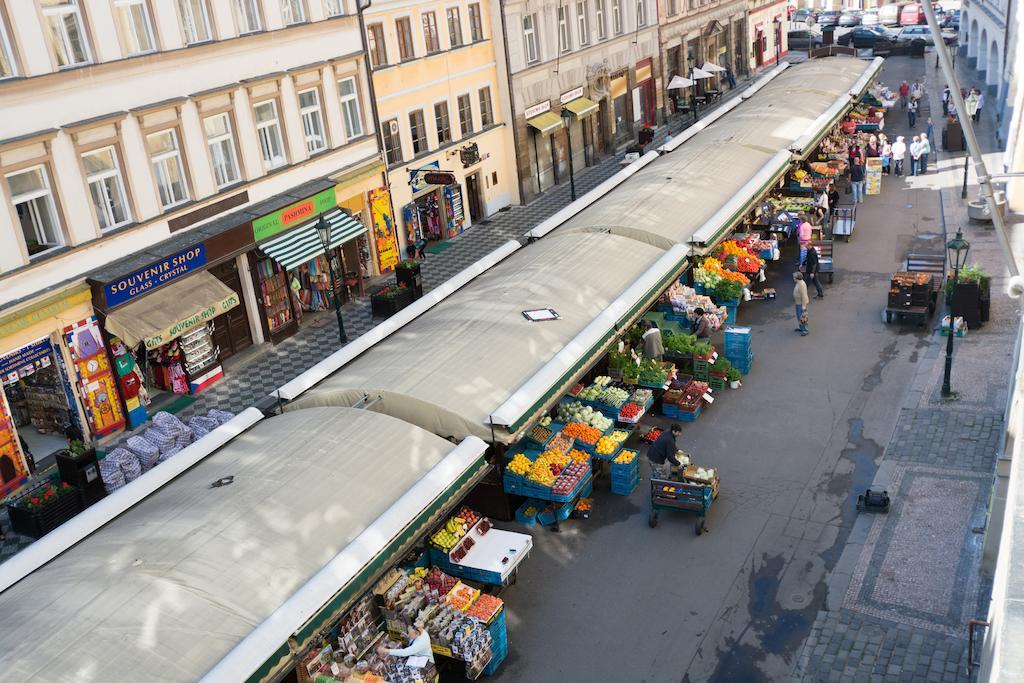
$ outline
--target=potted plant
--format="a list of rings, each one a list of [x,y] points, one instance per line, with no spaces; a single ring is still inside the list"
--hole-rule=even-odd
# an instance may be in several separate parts
[[[413,299],[411,290],[403,285],[394,284],[380,287],[371,294],[371,312],[373,316],[386,318],[392,316],[400,310],[412,303]]]
[[[422,287],[421,264],[417,261],[411,259],[407,259],[397,263],[395,271],[397,285],[409,288],[414,299],[421,297],[423,293]]]
[[[666,360],[681,361],[686,361],[692,359],[694,346],[696,345],[696,336],[684,333],[682,334],[673,334],[664,338],[665,356]]]
[[[957,316],[962,316],[967,324],[969,330],[978,329],[988,317],[988,310],[990,302],[990,277],[977,265],[972,264],[960,269],[957,285],[954,291],[952,273],[947,274],[946,287],[947,301],[951,302]],[[983,317],[983,306],[986,310]]]
[[[727,373],[727,379],[729,382],[730,389],[736,389],[740,388],[742,374],[736,367],[730,367]]]
[[[66,482],[45,481],[36,485],[7,504],[12,529],[21,535],[37,539],[56,528],[79,513],[83,509],[78,490]]]
[[[693,349],[693,358],[696,360],[708,360],[713,352],[713,346],[707,342],[702,342],[695,345]]]

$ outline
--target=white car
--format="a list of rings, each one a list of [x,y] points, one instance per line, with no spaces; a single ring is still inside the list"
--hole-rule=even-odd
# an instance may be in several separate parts
[[[861,18],[861,26],[871,26],[880,25],[878,9],[865,10]]]
[[[934,45],[931,32],[928,26],[924,25],[916,25],[903,27],[896,36],[895,41],[898,43],[905,43],[912,42],[916,40],[923,40],[926,45]],[[942,30],[941,33],[942,40],[947,44],[956,42],[957,34],[952,31]]]

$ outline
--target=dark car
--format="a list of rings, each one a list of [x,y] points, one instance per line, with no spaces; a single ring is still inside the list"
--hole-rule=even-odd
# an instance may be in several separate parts
[[[852,27],[860,25],[863,12],[856,10],[851,11],[846,11],[841,14],[839,18],[838,25],[840,27]]]
[[[791,16],[791,21],[795,23],[804,23],[808,25],[813,25],[815,22],[815,15],[812,9],[805,8],[800,8]]]
[[[804,51],[808,51],[822,46],[822,37],[819,32],[810,30],[792,30],[787,33],[787,42],[789,50]]]
[[[818,14],[816,18],[817,24],[822,27],[835,26],[839,25],[841,14],[839,11],[825,11]]]
[[[960,10],[958,9],[947,13],[945,20],[941,24],[942,28],[948,28],[959,32],[960,24]]]
[[[876,51],[887,51],[891,49],[893,40],[884,33],[871,29],[880,27],[875,27],[869,28],[861,27],[857,27],[841,36],[837,41],[838,44],[844,46],[852,46],[858,49],[870,48]]]

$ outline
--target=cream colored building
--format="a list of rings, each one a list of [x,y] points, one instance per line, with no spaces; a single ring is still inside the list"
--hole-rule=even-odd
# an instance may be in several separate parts
[[[368,57],[371,62],[379,122],[402,249],[418,240],[434,241],[448,239],[500,209],[519,201],[515,172],[515,158],[502,90],[504,65],[499,62],[495,48],[502,35],[492,24],[489,0],[463,0],[445,3],[401,0],[376,0],[365,13]],[[452,172],[455,182],[448,184],[430,183],[423,170]]]
[[[118,306],[133,307],[152,290],[210,273],[234,290],[240,303],[216,327],[222,356],[273,337],[256,267],[269,257],[260,248],[261,238],[302,228],[310,212],[344,207],[355,221],[371,227],[368,192],[387,186],[373,118],[355,0],[19,0],[4,2],[0,14],[0,318],[0,367],[9,370],[2,357],[47,334],[74,386],[74,358],[63,347],[63,328],[97,312],[100,322]],[[347,270],[379,271],[378,241],[390,264],[398,249],[342,217],[351,228],[351,242],[337,248]],[[105,293],[105,283],[150,277],[130,271],[154,272],[195,248],[203,252],[185,268],[169,268],[156,280],[117,297]]]

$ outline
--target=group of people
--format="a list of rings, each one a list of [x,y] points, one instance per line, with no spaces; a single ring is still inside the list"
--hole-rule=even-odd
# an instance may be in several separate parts
[[[912,86],[904,79],[899,88],[899,96],[901,108],[907,111],[908,116],[909,128],[915,128],[921,101],[925,94],[924,86],[916,79]]]
[[[891,143],[885,134],[871,135],[866,146],[862,148],[855,140],[848,148],[849,171],[854,204],[863,202],[865,195],[865,173],[864,168],[867,158],[877,157],[881,159],[882,174],[902,176],[908,151],[911,158],[910,175],[915,176],[926,173],[929,157],[932,153],[933,123],[930,117],[927,123],[927,132],[913,136],[910,146],[906,144],[904,136],[896,136],[895,142]]]
[[[980,118],[984,105],[985,99],[983,91],[977,87],[972,87],[969,92],[965,89],[961,89],[961,95],[968,114],[974,122],[978,122]],[[956,120],[960,118],[948,83],[943,90],[942,99],[943,112],[944,116]]]

